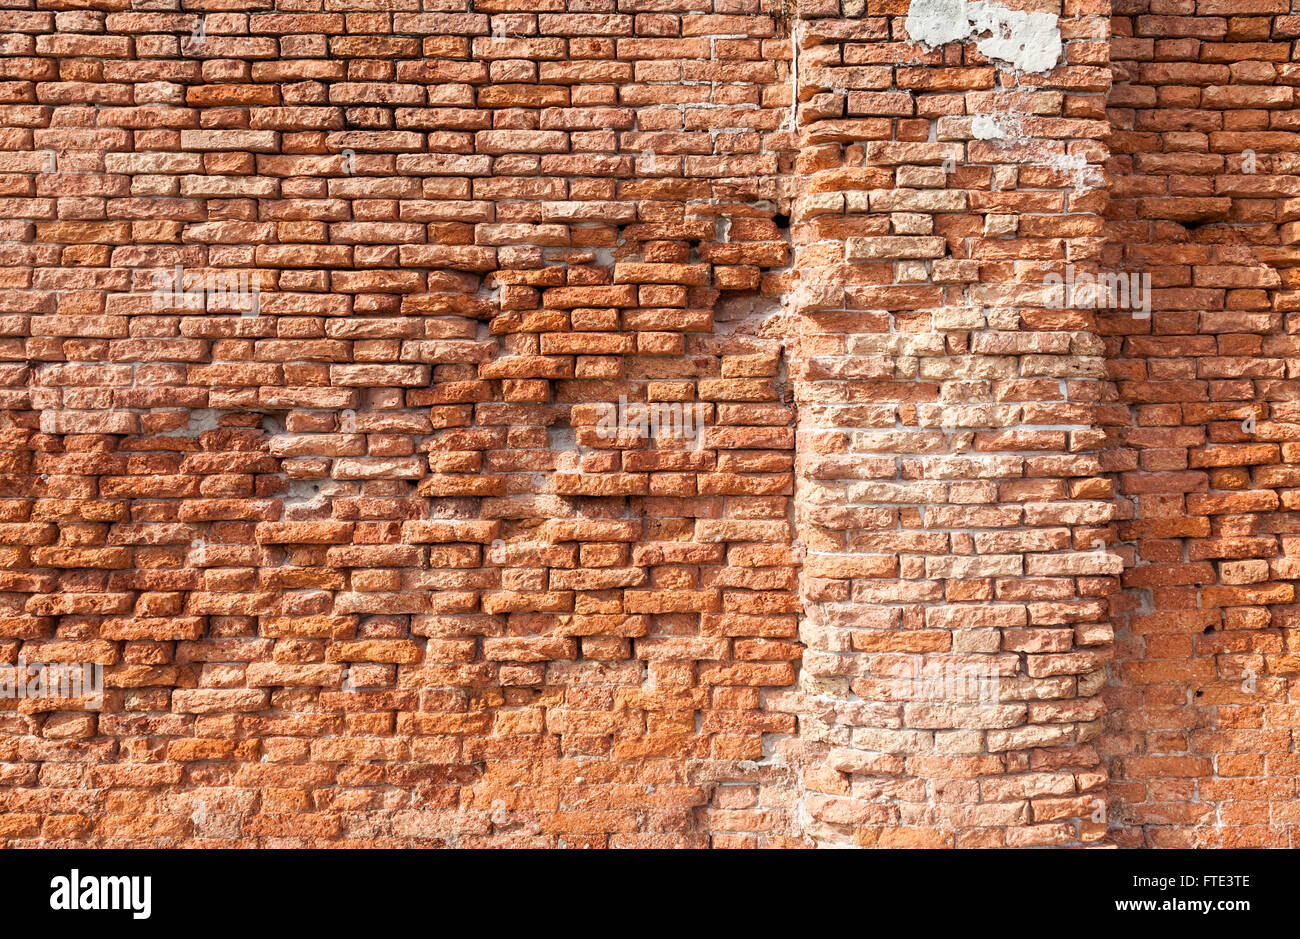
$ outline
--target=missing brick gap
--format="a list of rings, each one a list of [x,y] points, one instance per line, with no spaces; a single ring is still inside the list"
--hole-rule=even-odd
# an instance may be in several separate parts
[[[288,480],[286,490],[282,498],[285,504],[308,505],[325,504],[326,500],[321,491],[321,484],[319,480],[301,479]]]
[[[173,429],[171,433],[158,435],[167,437],[196,439],[203,433],[219,429],[220,425],[219,420],[222,412],[216,409],[206,409],[200,408],[187,411],[185,423]]]
[[[717,303],[714,316],[714,333],[720,336],[748,336],[771,339],[780,337],[773,335],[768,325],[771,320],[780,318],[784,313],[782,298],[763,295],[757,291],[737,291],[725,294]]]

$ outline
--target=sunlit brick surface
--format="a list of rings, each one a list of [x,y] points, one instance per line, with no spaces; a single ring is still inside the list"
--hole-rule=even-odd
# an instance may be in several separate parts
[[[1298,15],[1283,0],[1000,3],[920,0],[130,0],[36,3],[0,16],[0,664],[102,666],[103,701],[0,690],[0,837],[6,845],[583,847],[1289,845],[1294,822],[1294,619],[1296,358]],[[1144,310],[1068,301],[1073,285],[1098,276],[1151,277]]]
[[[1300,845],[1296,801],[1300,759],[1292,734],[1299,724],[1295,557],[1300,554],[1300,411],[1297,407],[1300,208],[1300,146],[1295,99],[1300,80],[1300,10],[1283,0],[1203,1],[1193,5],[1116,4],[1112,53],[1115,83],[1109,102],[1113,176],[1105,250],[1112,264],[1151,272],[1155,286],[1150,320],[1104,317],[1101,324],[1119,403],[1105,410],[1104,424],[1117,443],[1107,465],[1119,479],[1120,535],[1137,561],[1115,603],[1119,655],[1108,697],[1113,714],[1105,748],[1113,756],[1116,841],[1123,845],[1248,847]]]

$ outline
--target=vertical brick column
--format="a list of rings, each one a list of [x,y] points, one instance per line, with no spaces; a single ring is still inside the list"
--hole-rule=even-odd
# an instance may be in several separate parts
[[[1033,16],[989,4],[952,4],[816,0],[800,5],[797,87],[802,187],[793,212],[799,331],[792,365],[798,406],[796,532],[804,547],[800,732],[806,744],[804,829],[817,843],[880,846],[1028,846],[1097,842],[1105,833],[1104,773],[1092,742],[1101,728],[1103,683],[1112,640],[1105,597],[1115,585],[1110,481],[1102,477],[1093,412],[1105,388],[1094,310],[1067,308],[1045,278],[1097,270],[1102,190],[1107,3],[1078,3]]]

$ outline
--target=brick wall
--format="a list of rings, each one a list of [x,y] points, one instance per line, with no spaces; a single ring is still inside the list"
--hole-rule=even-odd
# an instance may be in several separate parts
[[[895,0],[184,0],[184,4],[101,0],[0,10],[0,663],[101,665],[104,700],[0,696],[0,837],[6,845],[985,846],[1287,843],[1291,792],[1291,352],[1287,315],[1295,305],[1297,17],[1276,0],[1129,5],[1093,0],[1007,5]],[[1058,281],[1108,269],[1152,274],[1151,317],[1064,303]]]
[[[1115,840],[1124,845],[1245,847],[1294,845],[1298,715],[1292,696],[1297,674],[1294,576],[1300,519],[1295,510],[1300,413],[1296,411],[1297,204],[1300,139],[1294,98],[1300,79],[1300,19],[1285,0],[1115,3],[1112,50],[1115,78],[1108,111],[1113,130],[1107,254],[1114,265],[1152,274],[1151,317],[1106,316],[1102,326],[1118,397],[1104,419],[1116,442],[1109,467],[1118,475],[1123,538],[1132,563],[1117,603],[1118,661],[1109,695],[1114,713],[1107,747],[1114,771]]]

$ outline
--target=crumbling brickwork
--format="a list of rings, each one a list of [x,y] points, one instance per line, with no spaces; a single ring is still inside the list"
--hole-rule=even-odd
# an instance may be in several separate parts
[[[1281,0],[1041,0],[23,0],[0,12],[0,672],[76,665],[102,677],[102,697],[0,690],[0,838],[7,845],[809,847],[1289,844],[1295,778],[1292,619],[1294,340],[1300,18]],[[1075,287],[1111,274],[1152,278],[1119,309]]]
[[[796,778],[764,752],[764,735],[794,736],[795,717],[764,700],[795,681],[798,603],[791,531],[793,412],[786,398],[780,344],[762,325],[780,307],[789,247],[777,217],[790,171],[788,40],[758,6],[586,3],[242,2],[172,9],[128,2],[4,12],[6,284],[5,654],[11,659],[102,662],[107,693],[98,713],[27,701],[5,715],[5,835],[17,843],[432,844],[700,846],[792,837]],[[601,432],[602,403],[686,406],[699,424],[692,440]],[[191,309],[180,294],[231,270],[251,273],[256,305],[207,295]]]

